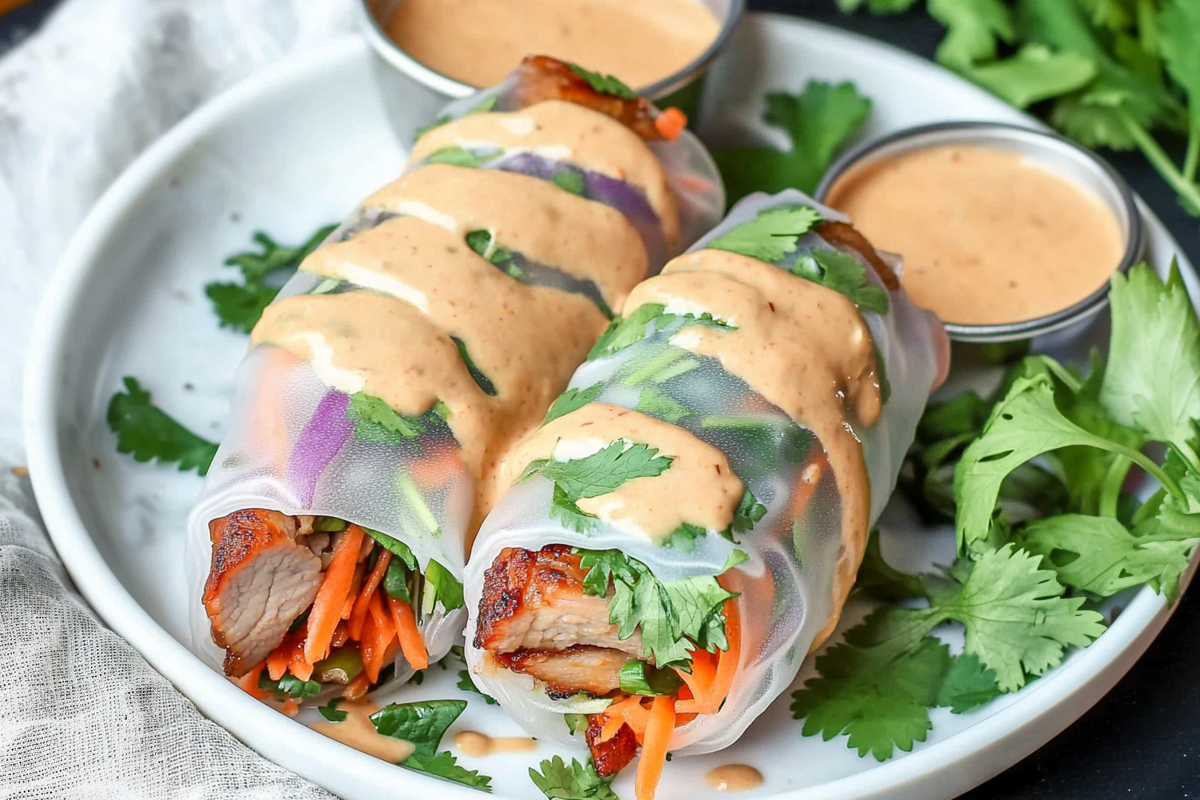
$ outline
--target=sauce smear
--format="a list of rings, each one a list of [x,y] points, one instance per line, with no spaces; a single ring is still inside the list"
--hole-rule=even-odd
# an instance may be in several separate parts
[[[478,87],[499,83],[527,54],[537,53],[584,65],[591,70],[615,75],[634,88],[647,86],[676,72],[700,56],[717,37],[721,25],[709,10],[696,0],[465,0],[403,0],[385,24],[387,34],[418,61],[456,80]]]
[[[529,737],[493,737],[483,733],[474,731],[461,731],[454,736],[454,747],[469,757],[482,757],[497,753],[531,752],[537,749],[537,742]]]
[[[728,764],[713,769],[705,775],[705,780],[708,785],[718,791],[745,791],[756,788],[762,784],[764,779],[762,773],[752,766],[741,764]]]
[[[338,705],[338,710],[346,712],[347,716],[343,722],[320,722],[311,724],[313,730],[353,748],[391,763],[400,763],[412,755],[415,749],[412,743],[378,734],[369,716],[380,709],[370,702],[352,703],[343,703]]]
[[[848,214],[875,246],[903,254],[905,261],[903,284],[916,303],[934,311],[945,322],[968,324],[996,324],[1029,320],[1067,308],[1101,287],[1118,266],[1125,246],[1117,220],[1092,193],[1014,152],[979,146],[939,146],[909,152],[852,170],[833,185],[826,202]]]

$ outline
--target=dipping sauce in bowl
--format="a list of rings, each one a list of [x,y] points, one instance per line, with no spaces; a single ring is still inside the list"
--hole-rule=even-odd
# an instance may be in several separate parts
[[[1109,278],[1115,271],[1129,267],[1140,254],[1140,222],[1129,188],[1104,162],[1089,152],[1052,134],[992,123],[951,123],[908,130],[866,146],[835,165],[817,192],[822,201],[848,214],[858,229],[877,247],[903,255],[903,284],[915,302],[937,313],[955,339],[975,341],[1002,341],[1026,338],[1066,326],[1101,309],[1106,298]]]
[[[411,57],[440,73],[478,88],[499,82],[529,53],[542,54],[585,66],[591,70],[614,75],[632,87],[645,87],[670,76],[699,58],[721,33],[721,22],[700,0],[401,0],[383,24],[388,35]]]

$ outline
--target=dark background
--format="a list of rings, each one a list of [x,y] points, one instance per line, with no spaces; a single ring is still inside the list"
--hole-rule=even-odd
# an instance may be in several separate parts
[[[1115,797],[1136,800],[1177,800],[1200,797],[1200,592],[1193,591],[1184,597],[1170,622],[1145,655],[1103,700],[1054,740],[1011,769],[963,796],[963,800],[1104,800]],[[831,0],[749,0],[750,9],[791,14],[855,31],[932,59],[943,30],[921,10],[898,16],[843,15]],[[1200,263],[1200,221],[1186,216],[1174,196],[1139,153],[1104,153],[1171,231],[1193,263]],[[0,18],[0,47],[22,31],[34,30],[58,0],[39,0]]]

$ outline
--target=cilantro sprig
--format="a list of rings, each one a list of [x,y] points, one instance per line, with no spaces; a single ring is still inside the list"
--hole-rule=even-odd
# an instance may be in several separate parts
[[[529,772],[531,780],[546,797],[555,800],[620,800],[611,787],[612,777],[606,778],[599,777],[591,760],[581,764],[577,759],[572,759],[569,765],[559,756],[555,756],[551,759],[543,760],[539,765],[540,771],[530,767]]]
[[[863,126],[871,110],[871,101],[858,93],[852,83],[833,84],[811,80],[799,94],[771,93],[766,96],[766,108],[763,119],[767,125],[784,132],[790,141],[791,149],[786,151],[767,146],[725,148],[714,151],[713,155],[722,175],[730,204],[755,191],[775,193],[791,187],[811,194],[841,147]]]
[[[222,326],[249,333],[284,283],[296,270],[304,259],[335,229],[337,225],[328,225],[318,229],[302,244],[292,247],[281,245],[261,230],[253,235],[253,242],[259,246],[259,252],[247,251],[233,255],[225,261],[225,265],[237,267],[241,271],[242,283],[214,282],[206,285],[205,291]]]
[[[447,730],[465,710],[467,703],[463,700],[429,700],[412,703],[392,703],[369,716],[378,734],[410,742],[415,750],[400,766],[429,774],[487,792],[491,792],[490,777],[459,766],[455,757],[448,751],[439,751],[438,747]]]
[[[823,221],[821,215],[812,207],[799,204],[792,204],[767,209],[760,212],[754,219],[737,226],[708,243],[708,248],[728,251],[770,263],[782,261],[787,255],[796,251],[799,239]]]
[[[637,93],[614,76],[591,71],[575,64],[568,64],[569,68],[578,75],[594,90],[602,94],[606,94],[624,100],[637,100]]]
[[[118,452],[130,454],[139,462],[155,460],[161,463],[177,463],[180,471],[195,470],[201,477],[206,474],[218,448],[218,444],[207,440],[193,433],[165,412],[153,404],[150,392],[142,387],[135,378],[127,376],[123,379],[124,391],[115,393],[110,400],[106,416],[108,426],[116,435]]]

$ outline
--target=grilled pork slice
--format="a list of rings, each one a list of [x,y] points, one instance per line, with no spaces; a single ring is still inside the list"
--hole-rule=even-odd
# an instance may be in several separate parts
[[[591,753],[597,774],[602,778],[614,775],[627,766],[636,754],[639,746],[633,730],[627,725],[623,725],[613,737],[604,742],[598,742],[606,719],[603,714],[589,715],[586,731],[586,740]]]
[[[213,641],[226,650],[224,669],[227,676],[240,677],[263,661],[282,640],[293,621],[313,602],[321,582],[322,561],[310,548],[296,540],[300,528],[296,518],[265,509],[244,509],[210,522],[210,537],[213,544],[212,562],[202,601],[211,620]]]
[[[515,548],[504,549],[485,573],[479,621],[474,641],[476,647],[498,654],[513,653],[523,649],[563,651],[578,645],[614,650],[641,659],[641,637],[638,631],[625,640],[618,639],[618,626],[609,621],[609,597],[603,598],[583,593],[583,582],[586,572],[580,565],[580,557],[563,545],[549,545],[536,552]]]
[[[601,696],[618,689],[620,685],[620,670],[630,659],[629,655],[621,651],[611,649],[577,645],[561,651],[541,650],[521,650],[511,654],[495,655],[496,660],[511,670],[531,675],[544,683],[551,697],[565,698],[582,691]]]

